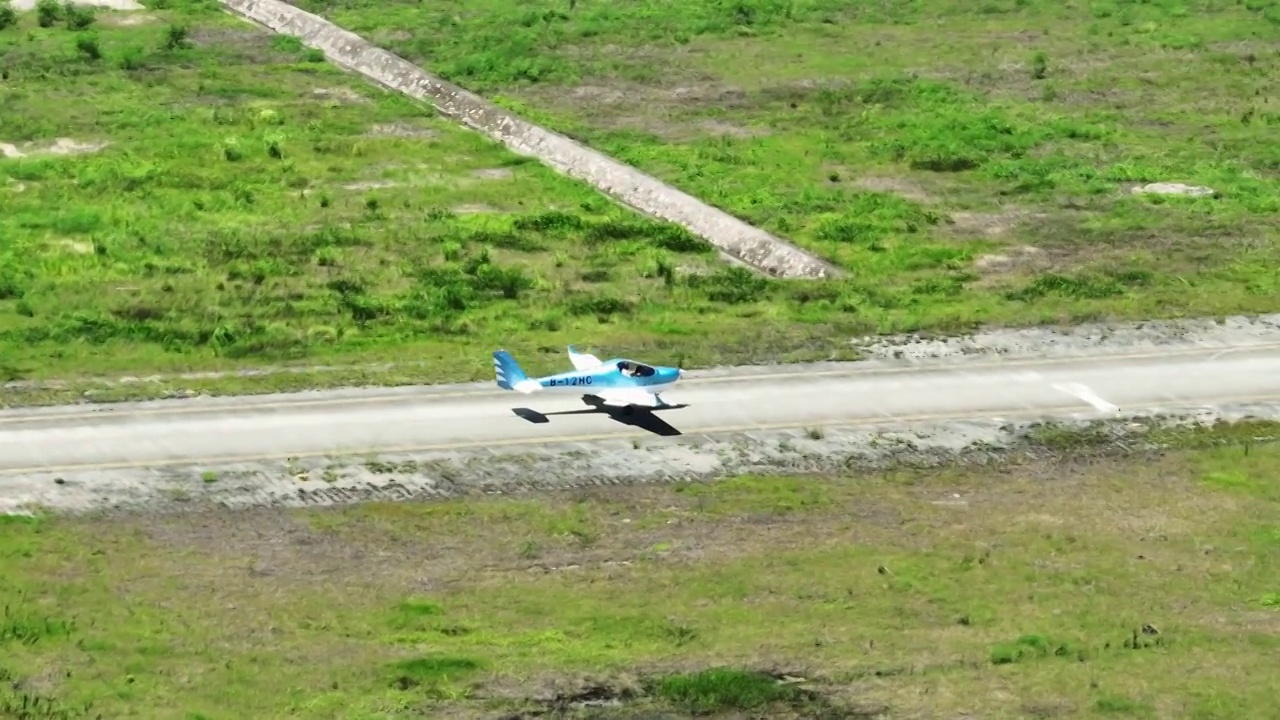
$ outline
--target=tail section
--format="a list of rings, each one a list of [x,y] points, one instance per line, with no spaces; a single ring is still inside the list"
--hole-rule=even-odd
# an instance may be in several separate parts
[[[511,354],[503,349],[493,352],[493,360],[497,384],[500,388],[528,393],[541,387],[537,381],[529,379]]]

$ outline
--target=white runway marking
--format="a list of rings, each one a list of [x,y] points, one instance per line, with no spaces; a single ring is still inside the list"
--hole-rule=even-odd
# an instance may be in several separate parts
[[[1102,398],[1089,388],[1081,383],[1057,383],[1052,385],[1055,389],[1078,398],[1100,411],[1114,413],[1120,410],[1118,406]]]

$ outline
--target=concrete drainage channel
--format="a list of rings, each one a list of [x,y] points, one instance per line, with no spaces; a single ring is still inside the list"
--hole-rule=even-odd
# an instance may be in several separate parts
[[[633,168],[559,134],[523,120],[476,95],[436,77],[414,65],[321,18],[278,0],[221,0],[230,13],[281,34],[295,36],[309,47],[323,51],[329,60],[416,99],[431,103],[439,112],[489,136],[515,152],[536,158],[566,175],[582,180],[631,208],[680,225],[711,243],[731,258],[773,276],[783,278],[827,278],[842,275],[835,266]]]

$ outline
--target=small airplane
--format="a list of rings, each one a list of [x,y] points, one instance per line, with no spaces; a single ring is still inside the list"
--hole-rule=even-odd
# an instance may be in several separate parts
[[[631,413],[634,407],[654,408],[675,407],[662,399],[659,393],[672,387],[681,378],[681,370],[675,367],[653,366],[623,358],[617,358],[604,361],[589,353],[579,353],[570,344],[568,354],[574,370],[536,378],[529,378],[510,353],[504,350],[494,351],[493,358],[497,384],[501,388],[527,394],[538,391],[582,393],[585,400],[595,399],[601,404],[622,408],[625,413]]]

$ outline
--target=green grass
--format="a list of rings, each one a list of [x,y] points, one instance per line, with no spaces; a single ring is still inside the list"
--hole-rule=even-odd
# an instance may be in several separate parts
[[[205,511],[171,516],[13,517],[0,520],[0,676],[0,705],[37,699],[112,717],[493,717],[518,710],[563,708],[576,699],[616,697],[622,705],[594,717],[621,718],[643,711],[732,713],[801,718],[985,716],[1274,718],[1274,655],[1280,648],[1280,524],[1280,445],[1272,425],[1168,433],[1169,451],[1128,458],[1097,456],[977,469],[907,470],[840,478],[746,477],[705,485],[659,485],[527,497],[375,504],[318,510]]]
[[[776,287],[720,260],[709,245],[673,225],[645,220],[589,189],[435,116],[432,110],[331,67],[293,41],[255,29],[205,4],[158,9],[129,25],[130,14],[99,11],[87,29],[73,32],[63,20],[41,28],[33,12],[0,33],[0,64],[6,76],[0,142],[49,146],[57,136],[106,145],[96,152],[70,155],[38,154],[0,161],[0,352],[3,380],[42,379],[97,373],[116,375],[257,366],[419,361],[417,381],[490,377],[489,350],[502,344],[522,353],[534,369],[561,362],[566,341],[650,355],[685,353],[691,363],[808,353],[807,337],[829,347],[827,316],[797,319],[804,312],[770,298]],[[532,356],[541,347],[557,353],[554,362]]]
[[[1273,139],[1280,124],[1280,61],[1273,40],[1280,27],[1280,5],[1270,0],[1100,2],[1079,6],[1039,0],[929,1],[890,4],[761,0],[693,4],[656,0],[621,4],[498,0],[389,5],[358,0],[304,0],[302,4],[473,90],[492,95],[766,229],[780,233],[850,269],[853,278],[815,298],[815,309],[840,300],[881,329],[948,328],[968,323],[1269,310],[1276,308],[1280,151]],[[1155,181],[1209,185],[1220,197],[1196,199],[1132,196],[1127,185]]]
[[[761,673],[753,673],[731,668],[714,668],[693,673],[673,674],[662,678],[654,684],[655,695],[694,715],[705,715],[723,711],[742,710],[753,710],[776,703],[791,702],[801,699],[801,693],[792,685],[779,684],[775,678]]]
[[[588,189],[441,120],[423,106],[334,69],[294,39],[267,34],[222,14],[214,2],[154,0],[143,21],[127,13],[49,10],[16,15],[0,33],[3,143],[48,145],[58,136],[107,145],[93,153],[0,159],[0,381],[280,367],[339,366],[347,370],[111,388],[100,400],[187,390],[285,390],[305,386],[489,379],[491,348],[505,344],[538,372],[563,367],[562,346],[571,342],[688,366],[849,356],[846,338],[871,333],[1094,319],[1274,311],[1280,288],[1277,79],[1280,71],[1272,42],[1280,7],[1269,0],[1091,4],[1087,9],[1031,0],[854,5],[832,2],[638,3],[302,3],[406,56],[828,257],[852,272],[840,282],[767,280],[726,266],[707,245],[671,225],[643,220]],[[1125,184],[1158,180],[1209,184],[1218,198],[1133,197]],[[64,399],[85,389],[74,384],[30,401]],[[400,364],[394,372],[356,369],[369,362]]]

